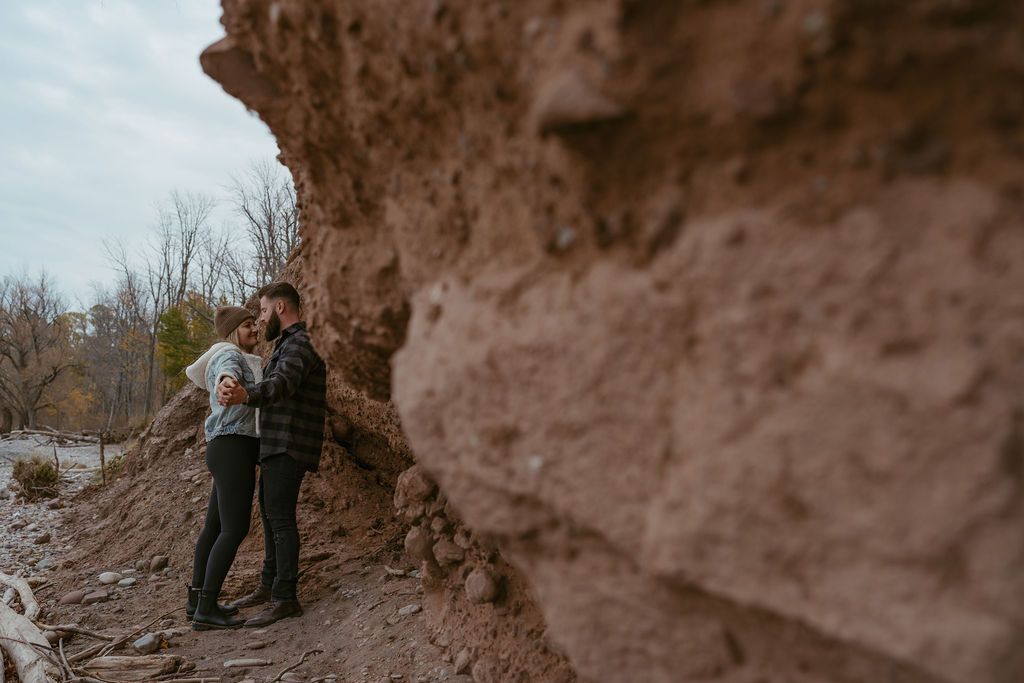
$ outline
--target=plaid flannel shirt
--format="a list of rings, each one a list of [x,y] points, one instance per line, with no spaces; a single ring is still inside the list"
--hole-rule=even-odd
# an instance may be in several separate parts
[[[262,382],[244,385],[249,398],[247,404],[261,409],[260,432],[260,460],[275,454],[286,453],[301,463],[310,471],[317,471],[323,442],[326,408],[326,365],[313,348],[304,321],[299,321],[284,330],[275,345],[275,349],[264,369]]]

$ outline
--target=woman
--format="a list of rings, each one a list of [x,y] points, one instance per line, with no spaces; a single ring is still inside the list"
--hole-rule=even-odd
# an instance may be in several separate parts
[[[217,399],[216,386],[223,377],[231,377],[244,385],[262,380],[262,359],[253,353],[257,339],[254,315],[244,308],[223,305],[216,310],[214,320],[217,333],[223,340],[215,344],[185,371],[189,379],[209,392],[211,412],[205,424],[207,466],[214,479],[204,526],[195,548],[192,583],[188,588],[187,616],[191,617],[193,630],[238,628],[245,620],[231,617],[238,612],[238,607],[218,605],[217,598],[239,546],[248,532],[255,481],[255,470],[259,454],[258,411],[245,405],[221,406]]]

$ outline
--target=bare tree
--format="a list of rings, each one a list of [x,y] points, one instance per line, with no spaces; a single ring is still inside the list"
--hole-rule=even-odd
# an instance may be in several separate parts
[[[251,263],[245,260],[245,255],[233,250],[230,255],[228,269],[233,288],[251,292],[254,288],[271,281],[280,273],[292,251],[299,245],[299,217],[294,186],[285,166],[268,160],[254,161],[244,175],[232,178],[231,193],[236,214],[241,218],[253,252]]]
[[[122,283],[126,285],[127,293],[133,300],[133,308],[148,319],[148,352],[145,390],[147,414],[153,412],[158,382],[156,357],[160,319],[170,307],[181,305],[193,283],[193,270],[204,240],[209,232],[209,221],[216,202],[211,196],[198,193],[183,193],[173,191],[169,205],[160,207],[157,225],[141,258],[141,271],[137,271],[122,246],[104,242],[108,257],[119,271]],[[144,292],[145,302],[141,300],[140,289]]]
[[[46,390],[71,364],[71,356],[68,352],[68,335],[61,317],[68,311],[61,297],[52,288],[45,271],[34,281],[25,273],[18,277],[6,276],[0,284],[0,400],[21,427],[35,427],[37,410],[47,405]]]

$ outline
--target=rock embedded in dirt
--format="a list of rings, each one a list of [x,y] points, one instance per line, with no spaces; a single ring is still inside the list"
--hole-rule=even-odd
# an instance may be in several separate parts
[[[157,555],[152,558],[150,562],[149,570],[154,573],[162,571],[166,569],[168,565],[168,557],[163,555]]]
[[[61,597],[58,604],[65,605],[80,604],[86,595],[86,591],[80,590],[76,590],[68,593]]]
[[[51,539],[51,536],[49,532],[46,532],[36,537],[33,541],[34,544],[39,545],[49,543]]]
[[[472,656],[470,652],[467,648],[464,648],[459,651],[454,660],[453,667],[456,674],[465,674],[469,673],[472,663]]]
[[[482,604],[492,602],[495,600],[498,594],[498,584],[492,571],[486,567],[477,567],[470,572],[465,581],[465,591],[467,599],[474,604]]]
[[[138,580],[133,577],[127,577],[118,581],[117,585],[121,587],[127,587],[135,585]]]
[[[407,616],[419,613],[422,609],[421,605],[417,604],[411,604],[398,609],[398,616]]]
[[[422,562],[427,560],[432,557],[431,549],[433,541],[431,533],[426,529],[421,526],[414,526],[407,532],[404,543],[405,550],[409,557],[418,562]]]
[[[442,537],[432,548],[433,556],[441,567],[461,563],[465,557],[465,551],[446,537]]]
[[[144,635],[133,642],[132,647],[141,654],[149,654],[160,649],[163,638],[161,634],[151,632]]]
[[[577,69],[568,69],[555,74],[539,86],[531,115],[535,130],[541,134],[563,130],[584,125],[614,120],[626,115],[626,108],[601,92]]]
[[[109,594],[107,590],[98,590],[86,594],[80,604],[87,605],[105,601],[109,598]]]
[[[124,578],[121,574],[114,572],[102,572],[98,577],[99,582],[103,584],[111,584],[116,583]]]

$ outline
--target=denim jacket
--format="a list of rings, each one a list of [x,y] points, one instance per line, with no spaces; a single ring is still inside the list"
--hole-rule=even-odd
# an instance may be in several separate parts
[[[205,422],[205,434],[207,442],[221,435],[238,435],[259,437],[258,420],[258,411],[252,407],[242,404],[225,407],[218,403],[216,387],[220,379],[226,375],[234,378],[244,385],[259,380],[262,374],[260,365],[262,361],[261,357],[243,353],[238,347],[226,342],[216,344],[186,370],[186,375],[195,383],[209,391],[209,403],[212,412]]]

